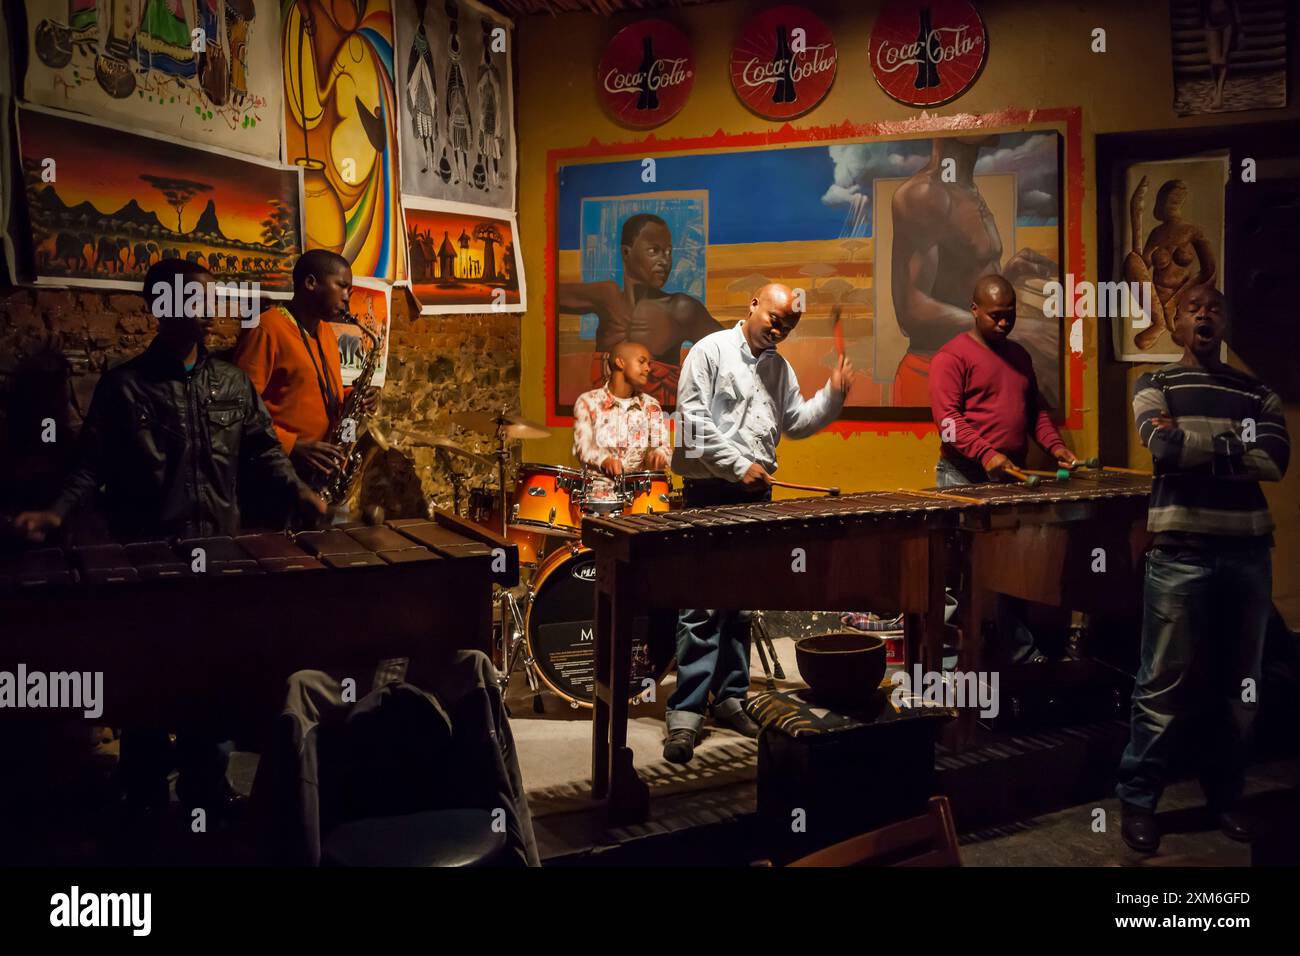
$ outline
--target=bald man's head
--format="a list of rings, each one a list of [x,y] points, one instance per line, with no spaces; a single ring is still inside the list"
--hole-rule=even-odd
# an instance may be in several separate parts
[[[1016,317],[1016,295],[1012,284],[1000,275],[987,275],[977,280],[972,298],[971,310],[974,321],[974,333],[986,344],[995,349],[1000,348],[1014,328]]]
[[[615,345],[611,350],[608,358],[610,370],[611,385],[618,385],[616,378],[620,378],[635,391],[642,391],[646,386],[651,366],[652,358],[647,346],[639,342],[623,341]]]
[[[752,352],[758,354],[776,346],[791,334],[801,318],[801,313],[795,309],[795,296],[793,290],[781,283],[769,283],[758,290],[751,301],[750,311],[744,323],[744,334]]]

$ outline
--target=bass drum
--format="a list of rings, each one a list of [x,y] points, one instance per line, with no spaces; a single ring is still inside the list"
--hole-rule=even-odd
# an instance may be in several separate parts
[[[525,621],[526,642],[540,678],[552,691],[575,707],[593,707],[595,678],[594,644],[595,556],[589,549],[570,544],[553,551],[543,562],[532,582],[532,595]],[[635,618],[629,698],[635,705],[647,687],[643,680],[650,677],[657,685],[666,674],[674,654],[676,613],[671,611]]]

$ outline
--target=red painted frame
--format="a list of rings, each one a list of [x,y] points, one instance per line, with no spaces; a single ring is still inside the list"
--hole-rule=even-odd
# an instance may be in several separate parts
[[[557,338],[555,313],[557,258],[556,234],[557,172],[561,162],[574,159],[631,156],[641,157],[712,148],[756,147],[942,131],[979,130],[1010,132],[1009,127],[1043,124],[1064,124],[1065,200],[1065,273],[1084,276],[1085,253],[1082,235],[1082,212],[1084,180],[1081,107],[1061,107],[1041,109],[1011,109],[983,115],[962,114],[956,116],[799,128],[787,123],[774,131],[728,134],[719,131],[709,136],[659,139],[652,134],[634,142],[604,143],[594,140],[584,146],[548,150],[547,157],[545,207],[546,236],[545,253],[545,277],[546,361],[543,380],[546,391],[546,422],[548,426],[569,427],[574,419],[556,413]],[[1071,430],[1083,427],[1083,385],[1085,357],[1068,350],[1069,326],[1062,328],[1062,342],[1066,350],[1067,411],[1062,424]],[[936,429],[932,422],[854,421],[840,420],[826,430],[842,434],[907,432],[921,436]]]

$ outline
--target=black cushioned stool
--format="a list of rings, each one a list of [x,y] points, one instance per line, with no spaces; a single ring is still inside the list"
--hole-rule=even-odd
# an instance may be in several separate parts
[[[494,831],[492,812],[481,809],[455,809],[423,812],[399,816],[370,818],[339,825],[328,834],[322,850],[322,865],[333,867],[467,867],[505,865],[513,862],[507,850],[507,833]]]

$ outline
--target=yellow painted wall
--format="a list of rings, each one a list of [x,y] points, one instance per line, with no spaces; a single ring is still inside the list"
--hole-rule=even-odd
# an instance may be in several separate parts
[[[939,116],[1054,107],[1081,107],[1085,188],[1082,225],[1085,250],[1084,279],[1097,279],[1094,137],[1102,133],[1300,118],[1300,107],[1179,119],[1174,113],[1167,3],[1002,1],[977,3],[989,33],[990,57],[975,86],[955,102],[931,112]],[[610,36],[638,16],[573,15],[524,17],[518,28],[519,224],[530,295],[522,330],[521,408],[532,419],[544,420],[546,336],[544,309],[546,237],[552,225],[545,221],[546,155],[550,149],[643,139],[646,134],[618,127],[602,111],[595,93],[594,68]],[[782,441],[779,451],[782,479],[861,490],[932,485],[938,436],[861,433],[848,437],[826,433],[800,442]],[[732,93],[728,65],[732,40],[747,18],[766,3],[732,2],[661,13],[692,37],[697,68],[694,91],[682,111],[653,135],[668,138],[767,130],[778,126],[751,114]],[[920,114],[888,98],[875,83],[867,58],[868,38],[881,0],[837,0],[809,4],[832,28],[839,50],[838,76],[825,101],[795,123],[796,127],[910,119]],[[1269,490],[1279,527],[1274,593],[1292,625],[1300,623],[1300,467],[1298,463],[1285,485]],[[1064,437],[1082,457],[1097,453],[1097,326],[1088,321],[1085,331],[1084,425]],[[551,439],[526,444],[526,460],[569,462],[572,431],[559,428]],[[1105,28],[1108,53],[1091,53],[1092,30]],[[1300,409],[1291,406],[1288,418],[1293,435],[1300,435]]]

